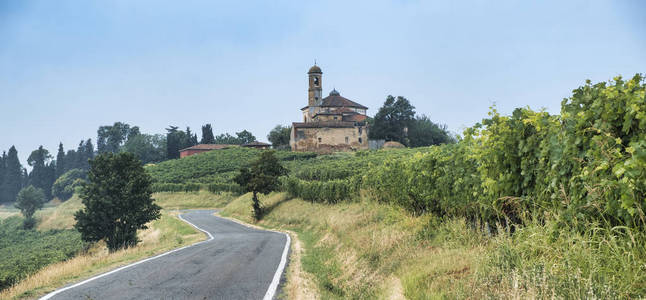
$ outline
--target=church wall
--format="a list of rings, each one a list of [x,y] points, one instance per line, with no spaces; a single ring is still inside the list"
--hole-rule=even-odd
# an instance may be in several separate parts
[[[290,141],[290,145],[293,151],[311,151],[323,153],[328,153],[338,151],[365,150],[369,148],[366,126],[358,126],[349,128],[296,128],[292,129],[292,137]],[[358,132],[361,127],[361,133]],[[361,137],[361,143],[358,142]]]

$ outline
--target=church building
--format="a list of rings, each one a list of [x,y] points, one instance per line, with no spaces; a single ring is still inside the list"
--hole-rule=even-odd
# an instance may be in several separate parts
[[[308,94],[308,105],[302,108],[303,122],[293,122],[290,143],[292,151],[313,151],[323,153],[328,153],[338,151],[349,151],[369,149],[366,119],[366,112],[368,108],[342,96],[337,90],[333,89],[326,98],[322,97],[322,71],[316,64],[308,70],[309,85]]]

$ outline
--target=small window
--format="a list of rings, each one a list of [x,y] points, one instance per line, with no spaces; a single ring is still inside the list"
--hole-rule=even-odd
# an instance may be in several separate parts
[[[345,137],[345,143],[348,144],[349,142],[349,137]]]
[[[359,143],[361,144],[362,142],[362,138],[358,138]]]
[[[322,138],[320,136],[318,139],[319,144],[320,143],[322,142]]]
[[[339,118],[336,116],[335,115],[334,120],[337,120]]]
[[[362,134],[362,127],[358,127],[358,130],[359,134]]]

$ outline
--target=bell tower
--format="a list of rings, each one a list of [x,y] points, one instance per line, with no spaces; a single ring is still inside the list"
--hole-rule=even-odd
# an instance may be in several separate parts
[[[316,106],[320,104],[322,97],[322,72],[320,68],[316,64],[310,68],[308,72],[309,81],[308,98],[308,106],[313,107],[311,106]]]

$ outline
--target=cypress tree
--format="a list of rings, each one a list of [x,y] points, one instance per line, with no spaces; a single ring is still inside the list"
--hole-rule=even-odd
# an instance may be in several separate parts
[[[6,160],[7,156],[5,151],[4,150],[1,157],[0,155],[0,202],[2,202],[4,191],[4,182],[6,174]]]
[[[63,142],[59,143],[58,151],[56,159],[56,178],[60,177],[63,174],[67,171],[65,168],[65,155],[64,148],[62,143]]]
[[[22,187],[23,183],[23,169],[21,165],[18,157],[18,153],[14,145],[9,150],[5,160],[5,176],[3,184],[3,191],[2,198],[0,198],[0,202],[14,202],[18,193]]]
[[[214,144],[215,142],[215,138],[213,133],[212,126],[211,124],[206,124],[202,126],[202,137],[201,144]]]

